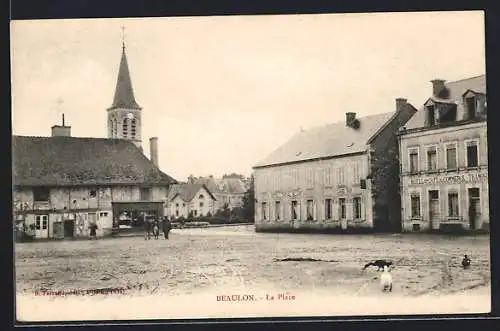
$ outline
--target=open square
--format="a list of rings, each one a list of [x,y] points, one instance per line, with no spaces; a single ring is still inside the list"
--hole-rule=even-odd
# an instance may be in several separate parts
[[[34,291],[51,291],[100,290],[125,289],[123,294],[95,295],[94,300],[111,297],[119,301],[124,297],[157,296],[169,301],[178,297],[203,295],[209,302],[197,302],[200,314],[208,306],[222,307],[225,303],[218,296],[247,295],[262,293],[276,296],[283,294],[294,296],[306,314],[310,313],[302,294],[342,298],[349,295],[351,302],[376,297],[379,303],[386,297],[399,298],[439,297],[442,301],[448,296],[467,298],[470,305],[465,312],[489,306],[490,277],[489,236],[454,237],[439,235],[322,235],[255,233],[252,225],[198,229],[174,229],[169,240],[146,240],[141,236],[99,240],[16,244],[16,274],[18,295],[32,298]],[[394,261],[392,294],[382,294],[379,284],[379,273],[376,268],[361,270],[366,263],[379,258]],[[461,261],[463,254],[468,254],[472,261],[471,269],[462,270]],[[399,312],[398,307],[389,306],[386,313]],[[429,309],[433,312],[448,308],[441,305]],[[71,300],[71,294],[64,298],[54,297],[50,300]],[[473,300],[474,295],[479,295],[483,300]],[[370,315],[370,310],[358,313]],[[286,258],[297,261],[278,261]]]

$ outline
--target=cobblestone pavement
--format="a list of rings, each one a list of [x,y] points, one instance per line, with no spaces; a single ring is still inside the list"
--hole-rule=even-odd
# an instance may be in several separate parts
[[[110,238],[93,241],[59,241],[15,244],[15,266],[18,293],[28,294],[41,290],[85,290],[125,288],[128,294],[189,294],[217,289],[232,288],[236,286],[251,289],[272,289],[278,291],[300,291],[363,295],[380,291],[376,269],[361,270],[364,264],[375,259],[388,259],[393,261],[394,294],[410,296],[457,293],[490,288],[490,277],[489,236],[457,237],[433,235],[357,235],[281,234],[254,233],[252,226],[239,227],[173,230],[169,240],[146,240],[142,237]],[[467,253],[473,261],[470,270],[461,269],[461,257]],[[295,261],[281,262],[274,260],[284,258],[309,258],[321,261]]]

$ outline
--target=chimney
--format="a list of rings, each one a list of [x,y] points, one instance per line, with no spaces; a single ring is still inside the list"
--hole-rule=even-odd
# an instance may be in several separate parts
[[[444,90],[445,86],[445,80],[439,79],[435,79],[431,81],[431,82],[433,86],[433,96],[435,97],[439,97],[441,92]]]
[[[407,103],[407,99],[403,98],[396,98],[396,111],[398,112],[404,109],[404,107]]]
[[[158,138],[156,137],[151,137],[150,140],[150,159],[154,165],[155,164],[158,168]]]
[[[67,126],[65,125],[65,121],[64,114],[62,114],[62,125],[55,125],[51,127],[51,131],[52,137],[61,136],[67,137],[71,137],[71,126]]]
[[[346,125],[350,127],[352,127],[353,124],[356,118],[356,113],[354,112],[347,112],[346,115]]]

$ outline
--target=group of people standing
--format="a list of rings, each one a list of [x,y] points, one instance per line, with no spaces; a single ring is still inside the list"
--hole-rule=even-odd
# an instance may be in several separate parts
[[[169,238],[169,233],[172,228],[172,225],[168,217],[165,217],[161,219],[156,218],[152,219],[147,219],[144,221],[145,235],[145,240],[151,240],[151,235],[158,240],[160,232],[162,232],[165,240]]]

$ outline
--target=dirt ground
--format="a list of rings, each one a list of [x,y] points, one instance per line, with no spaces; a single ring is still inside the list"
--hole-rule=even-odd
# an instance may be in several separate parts
[[[234,294],[227,289],[240,288],[290,292],[325,293],[340,295],[368,295],[380,292],[377,268],[362,270],[363,264],[376,259],[388,259],[394,262],[395,267],[392,271],[394,282],[393,295],[412,296],[476,292],[480,290],[489,291],[490,283],[490,256],[488,236],[458,237],[431,235],[362,235],[278,234],[254,233],[252,225],[226,228],[178,229],[172,231],[169,240],[146,240],[142,237],[132,237],[101,239],[96,241],[65,241],[15,244],[15,268],[18,294],[31,295],[34,291],[47,290],[53,291],[81,289],[126,288],[126,295],[149,295],[154,294],[183,295],[213,291],[229,295]],[[468,254],[472,261],[470,270],[461,269],[462,254]],[[275,260],[285,258],[311,258],[324,261],[279,262]]]

